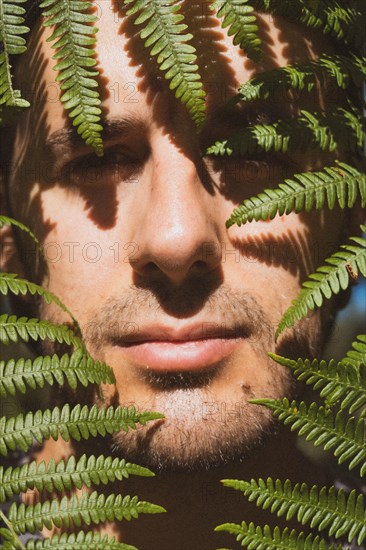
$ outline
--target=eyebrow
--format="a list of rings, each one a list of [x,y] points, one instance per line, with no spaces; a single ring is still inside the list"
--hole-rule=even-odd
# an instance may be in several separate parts
[[[262,115],[266,116],[270,122],[276,120],[280,114],[276,104],[259,101],[254,101],[243,104],[231,105],[224,104],[210,110],[207,114],[205,124],[200,133],[201,134],[215,127],[230,126],[234,127],[245,126],[256,123],[255,116]],[[103,129],[102,134],[103,141],[109,141],[129,135],[142,133],[147,131],[147,124],[143,119],[133,114],[127,114],[127,115],[109,118],[102,120]],[[76,149],[80,150],[84,148],[89,150],[89,147],[84,144],[81,137],[73,127],[66,127],[55,131],[46,138],[44,146],[45,152],[56,157]],[[283,114],[283,108],[280,113]]]
[[[112,140],[118,137],[122,137],[132,133],[139,133],[146,130],[146,125],[144,121],[135,115],[129,114],[129,115],[110,118],[102,120],[103,131],[102,132],[102,138],[105,140]],[[59,129],[55,131],[46,138],[44,146],[45,150],[50,153],[58,154],[77,148],[88,148],[83,142],[81,136],[77,133],[75,128],[68,127]]]

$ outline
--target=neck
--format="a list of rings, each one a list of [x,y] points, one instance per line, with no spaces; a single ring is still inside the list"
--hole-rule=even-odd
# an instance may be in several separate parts
[[[206,550],[233,543],[233,537],[224,533],[214,533],[214,527],[225,522],[241,523],[243,520],[261,525],[267,523],[273,526],[280,523],[278,518],[260,510],[240,493],[222,486],[219,480],[224,479],[278,478],[282,480],[289,479],[294,482],[306,482],[310,484],[325,482],[325,473],[313,464],[296,448],[294,436],[287,430],[282,430],[278,435],[240,461],[231,463],[209,470],[193,472],[160,472],[153,478],[141,478],[133,476],[127,480],[99,490],[131,495],[138,495],[141,500],[149,501],[162,506],[167,510],[167,514],[142,516],[136,521],[118,523],[103,530],[130,544],[136,545],[141,550]],[[48,460],[51,454],[57,459],[72,453],[67,445],[61,451],[59,443],[49,441],[37,458]],[[90,448],[94,449],[91,441]]]

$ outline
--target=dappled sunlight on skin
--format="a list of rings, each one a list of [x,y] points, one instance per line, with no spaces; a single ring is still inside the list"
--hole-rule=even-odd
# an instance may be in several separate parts
[[[28,216],[35,220],[37,224],[35,232],[39,239],[43,242],[51,230],[55,229],[55,225],[46,220],[42,219],[41,193],[57,184],[62,185],[62,181],[57,181],[53,168],[57,160],[50,150],[45,150],[46,139],[50,132],[47,110],[49,103],[53,104],[59,101],[60,93],[59,84],[50,78],[44,80],[43,75],[49,62],[40,43],[33,47],[38,42],[43,33],[49,33],[49,30],[36,25],[32,33],[28,51],[17,67],[16,74],[16,80],[20,88],[24,91],[24,95],[31,103],[30,113],[20,118],[19,126],[21,139],[15,145],[17,152],[17,162],[14,168],[14,180],[18,186],[21,184],[23,192],[33,184],[34,176],[38,177],[39,189],[31,194],[31,199],[28,204],[24,204],[25,209],[21,216]],[[102,188],[95,186],[100,183],[100,178],[94,187],[80,188],[79,191],[85,201],[85,210],[89,212],[88,217],[103,229],[108,229],[115,224],[118,202],[116,196],[116,185]],[[104,71],[99,65],[97,51],[96,53],[97,64],[96,68],[100,74],[98,78],[99,89],[102,101],[102,117],[108,117],[107,99],[111,96],[107,85],[110,81],[102,75]],[[21,69],[23,63],[30,67],[31,72],[28,79],[24,80],[24,73]],[[67,111],[63,110],[61,116],[66,126],[72,127]],[[34,276],[39,282],[42,278],[42,272]],[[27,267],[28,271],[32,268],[29,261]],[[31,155],[25,160],[26,151]],[[32,89],[29,88],[29,82],[32,82]],[[49,75],[56,77],[56,72]],[[81,146],[83,141],[79,137]],[[72,129],[76,135],[76,129]]]
[[[86,338],[88,350],[111,365],[117,378],[116,386],[104,391],[106,405],[132,403],[149,409],[160,408],[173,418],[146,431],[116,437],[114,445],[146,460],[165,467],[207,466],[236,457],[272,428],[270,416],[249,407],[247,397],[278,396],[293,390],[290,374],[269,361],[265,351],[287,349],[316,352],[321,346],[320,320],[317,314],[294,331],[287,331],[277,346],[272,335],[280,312],[296,295],[305,272],[310,269],[312,240],[340,230],[331,223],[314,223],[314,219],[291,216],[265,223],[227,230],[224,223],[239,200],[241,191],[254,194],[263,181],[242,181],[249,175],[230,176],[220,161],[203,158],[204,148],[224,130],[231,134],[240,125],[254,123],[261,114],[260,105],[250,105],[250,113],[235,110],[230,118],[220,111],[221,123],[211,115],[199,136],[186,109],[168,89],[168,82],[157,73],[156,62],[149,59],[130,19],[122,22],[120,9],[114,4],[115,11],[103,10],[98,33],[98,59],[103,71],[106,156],[98,161],[80,141],[68,141],[70,124],[60,104],[48,102],[46,97],[26,114],[20,146],[28,148],[21,164],[27,167],[38,161],[43,168],[51,164],[54,171],[40,176],[30,170],[26,177],[23,220],[37,230],[45,246],[54,244],[66,252],[64,244],[75,243],[75,258],[65,255],[53,263],[49,258],[50,280],[44,279],[49,289],[60,297],[79,320],[85,336],[94,322],[100,330],[100,338]],[[255,74],[242,52],[237,53],[213,14],[208,16],[207,27],[197,32],[195,43],[199,51],[203,82],[218,84],[214,91],[207,89],[209,111],[221,107],[238,85]],[[261,70],[292,61],[291,52],[283,59],[284,40],[278,40],[280,20],[261,20],[261,32],[266,48]],[[227,436],[223,441],[223,424],[211,417],[196,420],[205,401],[239,404],[242,410],[238,418],[226,418]],[[221,350],[228,343],[233,346],[227,355],[199,358],[195,369],[181,358],[188,349],[212,344]],[[154,366],[154,354],[160,346],[176,357],[175,369],[165,376],[161,368],[161,355]],[[61,322],[67,319],[55,306],[42,306],[43,317]],[[81,253],[89,243],[98,245],[102,253],[96,262]],[[42,122],[36,158],[31,129],[36,116]],[[243,246],[254,244],[254,262],[236,261],[236,254],[243,258]],[[43,89],[54,81],[51,62],[44,68]],[[200,15],[188,3],[184,9],[198,27]],[[139,340],[132,340],[125,323],[136,323]],[[202,330],[208,324],[220,326],[209,338]],[[51,56],[45,43],[36,56]],[[187,445],[176,445],[188,431]],[[137,353],[151,353],[149,363]],[[300,252],[293,263],[289,251]],[[287,43],[297,37],[292,29]],[[119,246],[120,256],[115,256],[113,246]],[[183,422],[190,418],[189,431]],[[235,254],[224,256],[227,248]],[[177,420],[184,408],[185,418]],[[133,98],[128,95],[133,84]],[[267,241],[275,244],[269,250]]]
[[[277,234],[270,231],[266,232],[264,231],[247,237],[243,231],[243,237],[235,236],[231,241],[234,247],[248,264],[248,268],[251,269],[252,264],[257,262],[262,263],[268,266],[280,267],[298,277],[300,281],[304,280],[314,264],[311,258],[312,247],[307,238],[301,231],[288,231],[284,234]]]
[[[331,157],[311,151],[311,163],[291,156],[273,171],[272,155],[262,154],[250,164],[204,157],[205,148],[213,141],[251,123],[266,123],[271,115],[295,116],[300,107],[313,108],[320,104],[316,95],[279,101],[277,112],[261,112],[261,104],[250,104],[248,117],[221,117],[221,122],[208,121],[199,136],[186,109],[174,96],[137,35],[140,28],[125,20],[117,2],[103,10],[97,46],[105,131],[106,156],[99,160],[78,140],[66,145],[57,139],[72,125],[59,104],[48,99],[55,76],[46,60],[52,54],[46,45],[33,47],[21,68],[24,79],[40,78],[36,71],[45,72],[39,88],[37,101],[19,125],[14,163],[20,158],[17,175],[26,174],[14,183],[13,211],[18,210],[45,245],[67,252],[65,244],[75,244],[75,256],[64,255],[55,261],[48,255],[49,280],[41,269],[36,276],[64,301],[79,321],[88,351],[97,359],[105,360],[113,368],[117,383],[109,387],[68,390],[62,387],[51,395],[55,403],[85,401],[105,406],[134,404],[139,408],[162,411],[166,418],[126,434],[74,444],[47,443],[37,458],[109,452],[155,468],[160,474],[157,480],[135,479],[108,487],[105,491],[135,494],[169,508],[165,518],[141,518],[139,525],[110,525],[110,531],[142,550],[207,550],[219,540],[211,528],[224,520],[222,497],[231,521],[269,517],[249,505],[221,494],[212,498],[212,490],[223,477],[282,476],[305,481],[306,476],[323,481],[322,472],[314,472],[296,450],[291,433],[271,439],[278,428],[264,408],[247,403],[250,398],[296,396],[299,390],[288,371],[268,358],[267,350],[293,358],[319,355],[330,321],[330,305],[326,314],[316,311],[274,340],[275,329],[284,310],[292,303],[308,273],[328,254],[327,241],[339,241],[348,219],[338,213],[292,215],[226,229],[225,222],[236,205],[257,193],[262,186],[272,187],[295,172],[321,167]],[[236,50],[212,13],[207,14],[202,30],[201,7],[186,1],[183,6],[200,55],[198,61],[207,93],[208,112],[223,105],[241,83],[260,71],[312,57],[310,38],[280,18],[259,18],[265,56],[257,66]],[[235,345],[227,356],[204,359],[194,368],[183,363],[184,347],[199,345],[217,339],[218,348],[233,339]],[[174,348],[175,368],[157,366],[145,358],[153,347]],[[39,307],[42,318],[70,324],[70,319],[53,305]],[[95,262],[81,251],[90,244],[101,248],[101,256]],[[64,346],[47,342],[42,352],[68,352]],[[132,348],[144,348],[140,357]]]
[[[109,185],[109,186],[89,188],[82,191],[82,196],[85,200],[85,211],[88,212],[88,218],[93,221],[96,225],[102,229],[110,229],[115,225],[118,211],[118,203],[116,185]]]

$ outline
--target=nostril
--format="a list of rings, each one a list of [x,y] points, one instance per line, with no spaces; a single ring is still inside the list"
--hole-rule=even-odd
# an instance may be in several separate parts
[[[143,271],[145,275],[154,275],[160,272],[160,267],[159,269],[158,265],[153,262],[149,262],[143,266]]]
[[[202,260],[198,260],[194,263],[194,267],[198,270],[200,271],[204,270],[207,270],[207,262],[206,262]]]

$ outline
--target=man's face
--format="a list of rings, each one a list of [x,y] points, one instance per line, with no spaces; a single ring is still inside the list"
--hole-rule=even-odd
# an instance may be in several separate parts
[[[212,464],[241,454],[270,430],[272,420],[266,410],[247,403],[248,398],[289,396],[292,383],[288,372],[268,359],[267,351],[306,353],[317,353],[321,339],[319,318],[315,315],[274,345],[274,331],[279,319],[298,292],[302,280],[324,253],[324,246],[338,240],[340,229],[339,213],[327,216],[294,214],[226,230],[225,222],[237,204],[266,187],[275,186],[288,175],[321,166],[331,159],[315,149],[309,154],[210,159],[202,155],[208,145],[247,124],[262,123],[295,113],[299,107],[319,109],[316,94],[299,104],[283,98],[269,104],[238,106],[227,115],[221,110],[241,82],[247,81],[255,72],[313,57],[322,48],[289,24],[263,16],[261,22],[265,51],[262,64],[255,67],[220,28],[218,20],[199,7],[194,15],[201,73],[207,93],[208,116],[204,129],[198,134],[185,108],[178,103],[141,45],[133,27],[106,5],[100,14],[97,53],[102,78],[105,156],[100,159],[70,132],[70,124],[59,101],[46,30],[33,37],[32,56],[20,69],[25,83],[41,78],[32,106],[18,126],[15,142],[11,187],[14,212],[43,240],[50,276],[42,276],[43,283],[65,303],[79,321],[90,353],[114,368],[116,387],[104,387],[105,404],[136,404],[138,408],[163,412],[167,418],[135,432],[118,434],[114,441],[125,455],[158,466],[183,467]],[[54,306],[41,305],[42,316],[61,322],[70,320]]]

